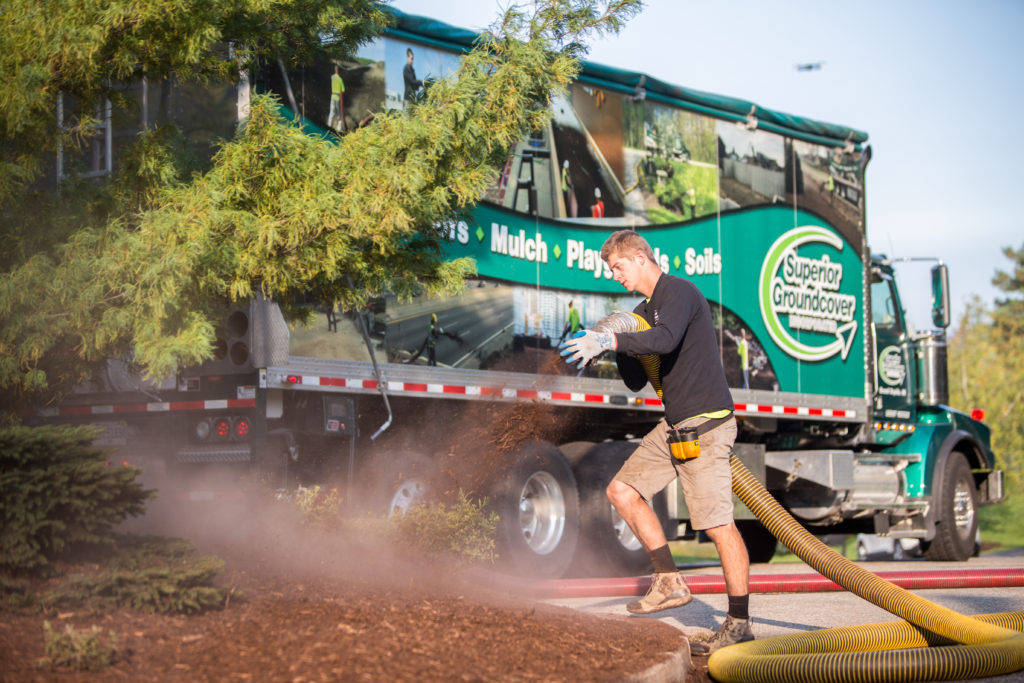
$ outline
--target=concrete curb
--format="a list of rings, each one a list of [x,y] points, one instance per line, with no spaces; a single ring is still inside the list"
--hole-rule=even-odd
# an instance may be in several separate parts
[[[685,646],[679,650],[668,653],[667,659],[650,667],[644,671],[637,674],[632,674],[622,680],[627,683],[678,683],[686,681],[691,665],[691,658],[688,640],[684,640]]]

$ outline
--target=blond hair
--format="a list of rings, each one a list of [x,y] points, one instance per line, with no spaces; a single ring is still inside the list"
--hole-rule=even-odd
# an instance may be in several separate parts
[[[655,262],[655,255],[649,243],[638,233],[630,229],[623,229],[615,232],[606,239],[601,250],[601,258],[606,262],[615,254],[631,254],[635,252],[642,252],[650,261]]]

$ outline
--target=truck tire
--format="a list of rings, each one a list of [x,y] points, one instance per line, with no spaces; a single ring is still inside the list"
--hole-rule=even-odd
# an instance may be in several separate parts
[[[930,541],[922,541],[921,546],[926,559],[936,561],[965,561],[974,553],[978,523],[977,512],[977,491],[967,459],[962,453],[953,450],[945,460],[941,488],[936,494],[936,534]]]
[[[496,538],[500,560],[507,569],[519,575],[543,578],[556,578],[563,574],[572,560],[579,535],[580,518],[578,493],[574,475],[558,448],[548,442],[528,441],[520,447],[508,469],[497,475],[497,481],[492,490],[492,501],[499,518]]]
[[[596,445],[580,460],[575,470],[580,496],[581,531],[572,573],[582,576],[631,576],[651,572],[651,562],[648,554],[630,528],[615,510],[607,498],[605,489],[624,462],[635,449],[637,444],[622,441],[613,441]],[[666,495],[660,491],[651,502],[651,506],[669,537]]]
[[[596,444],[591,441],[576,441],[562,444],[559,445],[559,449],[570,466],[575,470],[578,464],[583,458]]]
[[[418,453],[404,452],[399,456],[384,453],[378,454],[368,466],[371,470],[369,476],[370,485],[367,491],[371,498],[367,503],[367,509],[389,518],[393,514],[404,514],[417,505],[434,503],[442,500],[447,488],[441,474],[430,458]]]
[[[778,542],[775,536],[758,520],[737,520],[736,524],[747,548],[750,563],[768,563],[775,554]]]

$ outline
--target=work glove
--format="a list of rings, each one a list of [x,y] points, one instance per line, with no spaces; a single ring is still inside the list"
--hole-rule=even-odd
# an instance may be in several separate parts
[[[615,334],[608,332],[597,332],[590,330],[581,330],[559,346],[562,350],[560,354],[568,364],[578,363],[577,368],[581,370],[595,358],[606,351],[615,349]]]

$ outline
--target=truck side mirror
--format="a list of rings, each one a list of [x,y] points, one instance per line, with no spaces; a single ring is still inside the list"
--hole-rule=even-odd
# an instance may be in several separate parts
[[[948,267],[944,264],[940,263],[931,269],[932,307],[932,323],[941,328],[947,328],[950,322]]]

